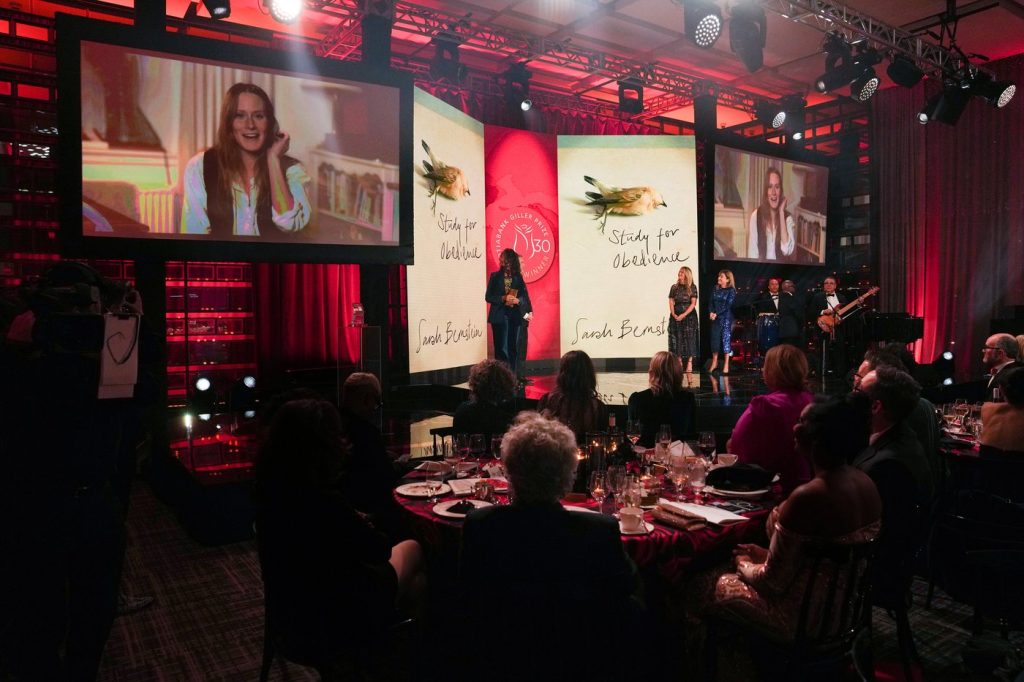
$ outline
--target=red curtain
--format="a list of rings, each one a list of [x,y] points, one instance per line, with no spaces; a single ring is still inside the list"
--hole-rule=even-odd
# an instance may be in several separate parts
[[[348,327],[352,303],[360,300],[360,273],[358,265],[308,264],[262,264],[254,264],[253,282],[259,343],[258,358],[261,375],[277,377],[287,369],[331,366],[337,363],[353,363],[358,361],[359,343],[358,330]]]
[[[894,87],[879,93],[873,100],[871,156],[877,180],[881,301],[882,310],[905,311],[924,318],[924,338],[916,344],[917,360],[930,363],[945,349],[953,348],[958,375],[980,374],[980,348],[984,343],[992,318],[1009,316],[1009,306],[1024,304],[1024,98],[1019,93],[1004,109],[996,109],[975,97],[955,127],[935,122],[921,126],[915,118],[937,86],[923,83],[912,89]],[[987,65],[1001,79],[1024,85],[1024,57],[1020,56]]]

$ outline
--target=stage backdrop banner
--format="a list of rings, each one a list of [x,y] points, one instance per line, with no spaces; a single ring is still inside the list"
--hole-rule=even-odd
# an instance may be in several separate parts
[[[690,266],[695,276],[699,273],[696,200],[696,160],[694,138],[674,136],[559,136],[558,141],[558,177],[560,230],[561,328],[561,351],[582,350],[596,358],[646,358],[668,347],[668,294],[681,266]]]
[[[485,126],[487,245],[487,271],[498,270],[498,256],[503,249],[511,248],[519,254],[524,277],[533,307],[534,316],[528,328],[527,347],[527,360],[559,358],[559,298],[556,136],[496,126]],[[479,298],[483,298],[486,285],[486,278],[479,283]]]
[[[484,186],[484,133],[483,124],[416,88],[414,99],[414,160],[416,164],[414,186],[414,264],[408,268],[409,372],[416,373],[472,365],[487,356],[486,306],[483,293],[486,284]]]

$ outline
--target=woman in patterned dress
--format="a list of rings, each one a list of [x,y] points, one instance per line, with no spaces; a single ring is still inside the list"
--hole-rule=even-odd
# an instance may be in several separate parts
[[[697,289],[693,282],[692,270],[684,265],[678,272],[678,281],[670,287],[669,298],[670,319],[669,324],[669,351],[684,360],[685,372],[692,373],[693,358],[699,355],[698,341],[697,302]]]
[[[722,374],[729,375],[729,364],[732,353],[731,346],[731,332],[733,321],[732,306],[736,295],[736,291],[733,273],[729,270],[722,270],[718,273],[716,286],[712,294],[709,317],[712,322],[710,341],[712,349],[712,358],[709,373],[717,370],[719,353],[724,355]]]

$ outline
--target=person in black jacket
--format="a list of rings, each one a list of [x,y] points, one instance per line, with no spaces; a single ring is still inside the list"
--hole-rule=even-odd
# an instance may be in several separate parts
[[[659,427],[663,424],[670,424],[673,440],[689,438],[696,432],[696,401],[692,393],[682,388],[683,373],[680,358],[666,351],[660,351],[652,357],[649,367],[649,388],[632,394],[628,401],[628,418],[641,421],[641,436],[638,443],[646,447],[653,447]]]
[[[834,323],[834,333],[826,331],[819,325],[821,345],[826,372],[833,371],[840,376],[845,375],[848,366],[844,329],[834,312],[848,303],[846,297],[837,291],[837,277],[829,276],[824,279],[822,290],[813,294],[808,304],[807,312],[810,320],[828,318]]]
[[[499,269],[490,275],[484,299],[489,303],[488,322],[492,327],[495,358],[507,364],[515,374],[519,362],[518,343],[520,328],[524,319],[528,321],[532,316],[532,307],[526,285],[522,275],[519,258],[514,250],[507,248],[502,251],[499,258]]]
[[[512,401],[515,388],[515,378],[510,369],[503,363],[497,360],[485,359],[473,366],[470,372],[468,383],[473,398],[460,404],[456,409],[453,419],[454,433],[483,434],[488,441],[492,436],[504,433],[512,422],[515,412],[515,407]]]

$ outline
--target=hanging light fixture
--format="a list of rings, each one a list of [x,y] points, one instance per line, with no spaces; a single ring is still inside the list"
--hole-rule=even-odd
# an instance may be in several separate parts
[[[721,34],[723,22],[720,8],[713,3],[702,0],[683,0],[684,10],[684,24],[687,35],[698,47],[709,48],[713,46]]]

